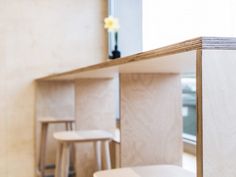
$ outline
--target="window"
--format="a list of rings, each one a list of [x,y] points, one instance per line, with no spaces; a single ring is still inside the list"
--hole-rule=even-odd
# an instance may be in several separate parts
[[[181,82],[182,82],[182,96],[183,104],[182,108],[183,120],[183,135],[185,139],[192,141],[196,141],[196,79],[194,74],[183,75]]]

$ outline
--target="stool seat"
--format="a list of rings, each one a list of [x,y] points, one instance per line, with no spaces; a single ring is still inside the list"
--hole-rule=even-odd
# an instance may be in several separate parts
[[[111,139],[111,140],[113,139],[113,135],[110,133],[106,131],[100,130],[83,130],[81,131],[68,131],[58,132],[54,133],[54,138],[59,141],[68,142],[84,142],[95,141],[99,141]]]
[[[129,168],[123,168],[111,170],[102,171],[94,173],[93,177],[196,177],[196,174],[195,174],[180,167],[172,165],[156,165],[154,166],[144,166]]]
[[[70,123],[75,122],[74,118],[62,118],[58,119],[51,117],[47,117],[43,118],[40,118],[38,121],[42,123],[50,123],[48,124],[52,123],[56,123],[54,124],[59,123]]]
[[[82,130],[78,131],[66,131],[58,132],[54,133],[54,137],[58,142],[57,154],[56,161],[56,166],[55,177],[68,177],[70,156],[70,149],[75,143],[79,143],[88,142],[94,143],[95,150],[98,170],[101,170],[102,166],[102,157],[101,155],[102,151],[101,147],[101,143],[103,143],[105,148],[105,152],[106,168],[109,169],[111,168],[110,153],[109,146],[109,142],[114,139],[113,138],[113,134],[104,130]]]

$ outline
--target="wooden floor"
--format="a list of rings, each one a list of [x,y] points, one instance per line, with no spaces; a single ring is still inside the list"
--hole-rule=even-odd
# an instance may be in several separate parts
[[[190,171],[194,173],[196,173],[196,156],[192,155],[193,154],[184,153],[183,156],[183,168]]]

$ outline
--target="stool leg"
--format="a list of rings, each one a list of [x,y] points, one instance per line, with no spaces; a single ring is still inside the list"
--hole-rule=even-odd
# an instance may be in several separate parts
[[[111,169],[111,165],[110,152],[110,146],[109,148],[110,141],[106,141],[104,142],[105,146],[105,153],[106,163],[106,167],[107,169]]]
[[[69,131],[70,129],[68,121],[67,123],[66,121],[65,126],[66,131]]]
[[[73,129],[73,122],[70,122],[69,127],[72,132]]]
[[[70,162],[71,166],[72,165],[73,169],[74,171],[76,166],[75,163],[76,159],[75,161],[76,157],[76,148],[74,143],[73,143],[70,148],[71,148],[70,159],[71,159]]]
[[[97,166],[98,171],[102,170],[102,163],[101,150],[102,150],[101,147],[101,142],[100,141],[96,141],[95,144],[95,150],[96,154]]]
[[[48,127],[48,123],[42,123],[41,128],[41,135],[40,142],[39,157],[39,165],[38,163],[39,168],[38,166],[41,176],[42,177],[44,177],[45,160],[46,158],[46,145],[47,135]]]
[[[68,130],[72,131],[73,129],[73,122],[66,122],[65,125],[66,131],[70,131]]]
[[[61,177],[60,170],[61,172],[61,168],[62,156],[62,148],[63,146],[59,141],[57,147],[56,161],[55,176],[56,177]]]
[[[61,170],[61,174],[60,172],[61,176],[59,177],[68,177],[69,173],[69,169],[70,155],[70,144],[68,143],[63,143],[62,155]]]

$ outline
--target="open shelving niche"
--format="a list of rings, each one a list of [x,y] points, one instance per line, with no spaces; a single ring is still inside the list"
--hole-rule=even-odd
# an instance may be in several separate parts
[[[236,86],[236,81],[233,77],[235,73],[234,69],[236,65],[236,39],[232,38],[200,37],[158,49],[82,68],[66,72],[53,74],[42,78],[37,79],[38,86],[37,97],[37,116],[55,116],[59,118],[65,116],[74,116],[76,119],[76,127],[78,130],[83,129],[103,129],[114,132],[116,128],[115,115],[115,79],[119,74],[120,108],[121,121],[120,130],[121,137],[119,158],[121,167],[157,164],[164,164],[181,165],[182,161],[182,117],[181,110],[182,106],[181,93],[181,79],[180,75],[186,73],[196,73],[197,87],[196,91],[197,95],[197,177],[203,177],[220,176],[222,170],[216,168],[220,162],[216,160],[217,156],[221,154],[221,161],[226,161],[229,166],[236,163],[236,159],[229,156],[236,153],[229,147],[227,153],[222,152],[219,142],[225,143],[233,147],[236,143],[227,138],[223,138],[223,135],[227,135],[231,132],[231,136],[236,137],[232,127],[236,122],[233,118],[236,112],[233,108],[233,104],[236,105],[236,95],[233,90]],[[88,153],[91,149],[86,145],[78,147],[80,153],[77,157],[78,166],[81,170],[90,167],[94,164],[93,160],[88,161]],[[226,167],[223,171],[225,176],[230,177],[236,176],[236,170],[227,170]],[[222,121],[225,111],[227,111],[227,121]],[[217,100],[220,96],[221,100]],[[214,124],[210,123],[214,120]]]

